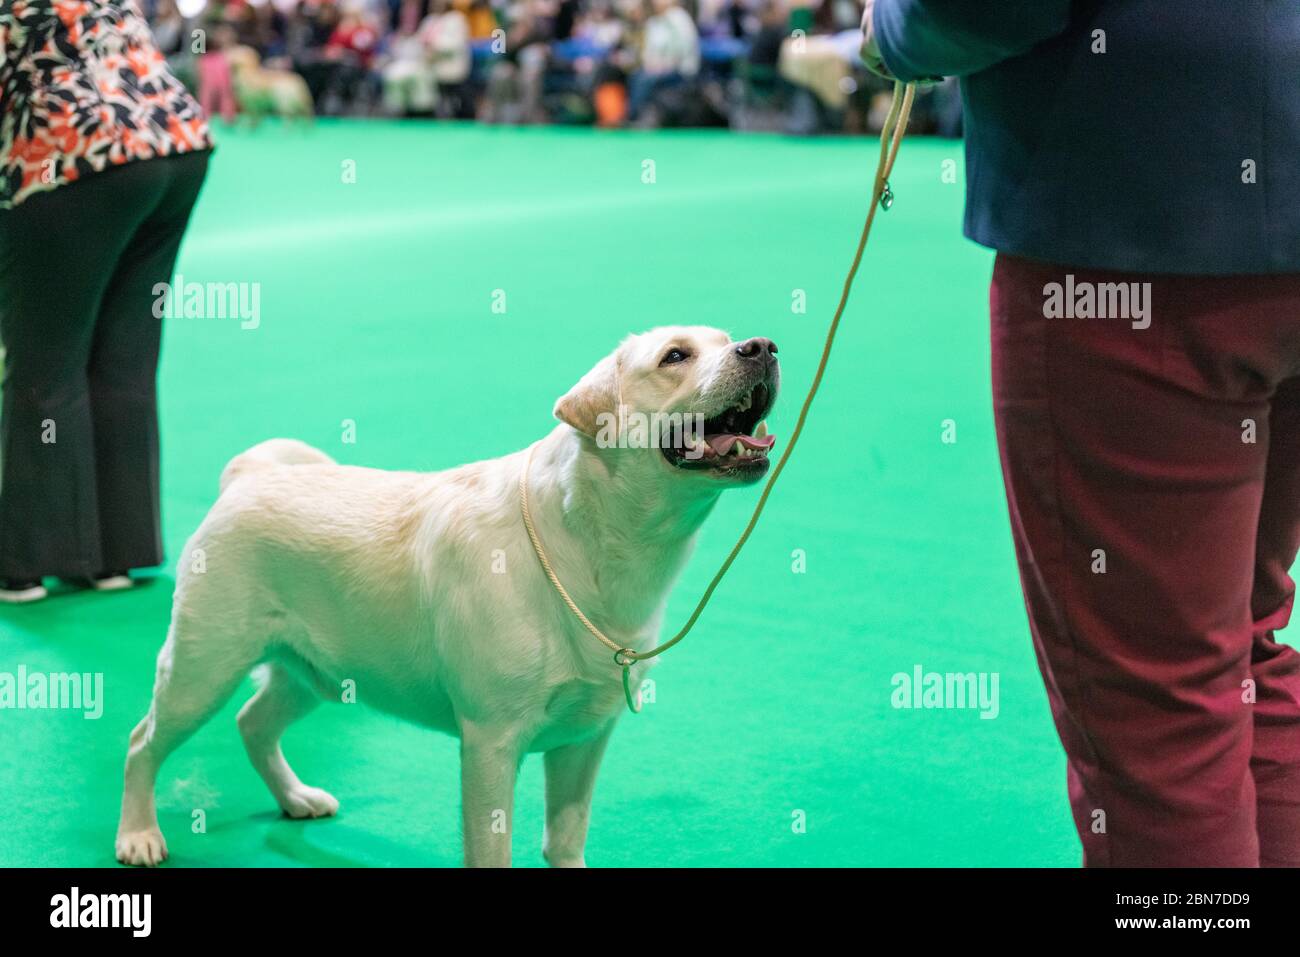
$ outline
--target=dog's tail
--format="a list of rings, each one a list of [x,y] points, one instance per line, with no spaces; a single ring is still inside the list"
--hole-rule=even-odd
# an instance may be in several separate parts
[[[275,438],[258,444],[233,458],[224,469],[220,479],[220,491],[224,492],[239,476],[272,464],[292,465],[311,464],[334,464],[334,460],[323,452],[298,440]]]

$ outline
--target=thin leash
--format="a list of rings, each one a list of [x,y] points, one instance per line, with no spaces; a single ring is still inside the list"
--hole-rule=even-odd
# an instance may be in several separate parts
[[[889,112],[881,133],[881,149],[876,171],[871,202],[852,263],[845,279],[839,302],[827,332],[819,363],[795,425],[783,452],[765,485],[749,521],[682,628],[669,640],[648,651],[640,652],[622,646],[605,635],[579,608],[558,578],[534,526],[528,492],[528,478],[536,445],[530,446],[520,478],[519,491],[523,520],[535,552],[552,585],[574,615],[593,636],[614,652],[614,661],[622,670],[622,683],[628,707],[634,714],[641,711],[640,694],[634,698],[630,685],[630,668],[635,662],[656,657],[680,642],[692,629],[756,526],[763,509],[803,430],[809,410],[819,388],[830,357],[835,337],[868,241],[877,210],[890,208],[895,200],[889,180],[909,119],[915,92],[915,84],[896,81]]]

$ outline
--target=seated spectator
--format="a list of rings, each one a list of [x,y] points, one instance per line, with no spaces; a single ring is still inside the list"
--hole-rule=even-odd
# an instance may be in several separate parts
[[[573,36],[593,46],[607,50],[612,49],[618,45],[623,35],[623,24],[614,14],[609,0],[593,0],[587,12],[581,16],[574,27]]]
[[[791,100],[787,131],[803,135],[831,129],[842,129],[850,103],[850,96],[858,87],[853,73],[859,62],[861,31],[856,29],[806,37],[801,43],[791,39],[782,43],[778,64],[779,76],[796,89]]]
[[[185,51],[187,38],[185,31],[185,21],[174,0],[160,0],[153,15],[150,19],[150,23],[157,47],[166,57],[170,58]]]
[[[325,56],[325,48],[339,24],[340,16],[338,7],[332,2],[321,0],[303,0],[288,24],[286,31],[287,52],[292,61],[293,68],[301,74],[307,82],[318,111],[323,112],[330,84],[336,69],[336,61]]]
[[[752,42],[747,60],[751,65],[769,70],[774,75],[777,66],[782,43],[791,33],[785,0],[767,0],[761,11],[759,29]]]
[[[698,74],[700,63],[699,36],[691,16],[674,0],[652,0],[654,13],[646,20],[640,57],[640,68],[631,78],[629,89],[629,120],[636,121],[644,108],[658,93],[680,85]]]
[[[591,6],[579,20],[574,29],[574,38],[598,53],[577,57],[572,65],[581,82],[581,87],[590,96],[592,113],[597,126],[613,129],[624,124],[627,117],[627,100],[626,77],[615,64],[612,54],[624,39],[624,23],[615,15],[609,0],[593,0]]]
[[[349,5],[326,45],[326,54],[329,58],[354,62],[363,69],[368,69],[375,54],[380,39],[378,31],[372,26],[363,12],[362,3],[354,3]]]
[[[740,38],[745,34],[734,32],[739,21],[747,16],[747,6],[750,0],[694,0],[693,6],[687,11],[692,13],[697,29],[701,36],[709,37],[733,35]]]
[[[488,122],[525,123],[544,122],[546,118],[541,103],[544,75],[550,57],[549,52],[555,8],[551,0],[522,0],[506,34],[504,60],[494,66],[489,79],[487,95],[482,118]]]
[[[365,10],[364,0],[350,0],[343,10],[340,19],[324,48],[324,60],[329,68],[326,75],[325,93],[326,105],[322,112],[341,113],[349,103],[370,92],[371,67],[379,46],[380,36]]]
[[[339,24],[340,12],[336,4],[327,0],[306,0],[300,5],[294,20],[295,27],[291,32],[294,36],[290,43],[290,52],[296,54],[322,50],[329,41]]]
[[[730,0],[724,10],[726,21],[727,34],[736,39],[745,39],[755,31],[754,20],[749,4],[744,0]]]
[[[262,57],[265,66],[276,69],[291,68],[292,64],[287,57],[285,38],[286,19],[283,13],[270,3],[265,2],[253,8],[255,48]]]
[[[489,0],[454,0],[453,5],[455,9],[464,14],[469,24],[470,36],[472,41],[490,39],[498,26],[498,21]]]
[[[556,0],[550,16],[551,23],[550,38],[553,42],[567,40],[571,38],[579,13],[579,5],[578,0]]]
[[[429,14],[420,25],[419,35],[428,51],[434,79],[439,90],[439,98],[448,115],[464,115],[463,101],[467,98],[465,86],[471,71],[470,25],[466,15],[451,6],[451,0],[430,0]]]
[[[429,48],[423,35],[410,25],[402,24],[391,42],[386,60],[380,69],[385,110],[392,116],[432,115],[437,102],[437,81]]]

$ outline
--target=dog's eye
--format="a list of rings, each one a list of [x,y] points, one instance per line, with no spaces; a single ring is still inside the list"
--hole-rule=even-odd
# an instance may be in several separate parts
[[[661,358],[660,366],[679,363],[685,361],[690,357],[689,354],[678,348],[672,348]]]

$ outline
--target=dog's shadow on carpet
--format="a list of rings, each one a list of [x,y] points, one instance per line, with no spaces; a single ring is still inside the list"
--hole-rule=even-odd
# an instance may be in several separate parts
[[[303,866],[316,867],[412,867],[419,868],[460,866],[461,861],[437,859],[428,848],[400,843],[369,832],[350,832],[344,843],[355,843],[359,847],[356,855],[321,847],[312,842],[313,825],[341,828],[347,823],[336,818],[313,821],[292,819],[272,814],[258,817],[274,819],[263,843],[268,849]]]
[[[170,849],[172,853],[164,867],[247,867],[247,861],[230,861],[230,842],[248,838],[252,833],[262,832],[261,847],[280,860],[273,862],[261,860],[253,866],[298,866],[314,868],[429,867],[459,867],[460,860],[446,859],[425,845],[402,843],[350,825],[347,812],[382,803],[378,798],[374,802],[352,798],[336,817],[293,819],[276,810],[267,810],[210,823],[204,834],[208,837],[224,838],[216,855],[205,855],[201,846],[187,846],[180,834]],[[168,823],[164,817],[164,831]]]
[[[420,867],[459,866],[460,862],[434,859],[427,847],[394,841],[376,833],[349,826],[346,810],[341,810],[339,816],[316,819],[292,819],[277,811],[269,810],[244,819],[243,824],[255,823],[267,826],[263,842],[266,849],[298,865],[319,868]],[[354,811],[371,802],[349,800],[348,808]],[[322,846],[312,836],[325,834],[329,835],[328,847]]]

